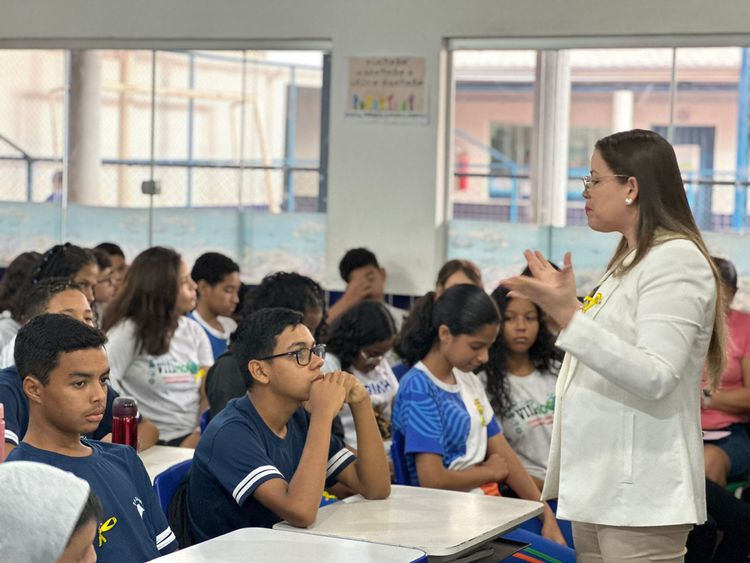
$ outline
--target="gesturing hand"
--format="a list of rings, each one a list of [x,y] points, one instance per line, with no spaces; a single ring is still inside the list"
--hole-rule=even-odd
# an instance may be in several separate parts
[[[556,270],[540,252],[533,252],[529,250],[523,252],[533,276],[517,276],[503,280],[500,284],[511,290],[510,297],[520,297],[529,299],[538,305],[560,326],[564,328],[581,305],[576,298],[576,288],[570,252],[566,253],[564,259],[564,264],[561,270]]]

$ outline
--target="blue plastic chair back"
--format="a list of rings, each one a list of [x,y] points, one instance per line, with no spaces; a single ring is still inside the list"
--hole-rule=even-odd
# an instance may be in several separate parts
[[[398,381],[400,381],[404,375],[409,370],[411,366],[405,363],[400,363],[392,366],[392,370],[394,374]]]
[[[399,431],[392,432],[391,455],[395,478],[395,484],[404,485],[411,485],[406,461],[404,437]]]
[[[167,515],[169,504],[174,494],[192,465],[192,458],[181,462],[167,469],[155,477],[153,485],[163,512]]]
[[[204,432],[209,422],[210,422],[211,416],[210,410],[206,409],[201,415],[199,421],[199,426],[201,434]]]

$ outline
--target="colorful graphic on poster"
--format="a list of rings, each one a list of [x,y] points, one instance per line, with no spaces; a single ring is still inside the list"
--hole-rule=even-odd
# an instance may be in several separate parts
[[[356,118],[371,122],[394,123],[426,124],[428,120],[426,92],[426,63],[423,57],[385,56],[381,57],[349,58],[349,87],[346,117]]]

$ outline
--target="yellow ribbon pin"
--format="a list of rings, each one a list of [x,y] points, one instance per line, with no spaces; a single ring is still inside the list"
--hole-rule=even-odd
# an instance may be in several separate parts
[[[111,517],[100,525],[98,532],[98,544],[101,548],[103,544],[107,542],[107,538],[103,534],[113,529],[117,522],[117,520],[115,517]]]
[[[584,313],[593,307],[600,304],[602,299],[602,296],[600,292],[597,292],[593,297],[589,296],[584,297],[584,303],[582,309]]]
[[[199,369],[194,375],[194,376],[196,382],[200,382],[205,376],[207,374],[207,370],[203,369]]]
[[[484,410],[479,399],[475,399],[474,403],[480,416],[480,419],[483,427],[488,425],[487,424],[484,417]]]

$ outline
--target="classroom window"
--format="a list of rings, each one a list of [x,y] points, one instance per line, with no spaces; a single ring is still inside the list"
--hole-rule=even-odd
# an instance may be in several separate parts
[[[75,51],[52,50],[5,50],[0,52],[0,201],[57,201],[56,172],[65,171],[68,194],[68,202],[95,206],[146,207],[153,201],[141,192],[141,182],[152,178],[161,182],[161,194],[152,197],[155,207],[240,207],[274,212],[325,211],[325,162],[321,162],[321,139],[327,139],[327,124],[320,119],[329,96],[324,91],[324,53],[320,51],[164,51],[126,50]]]
[[[579,178],[588,172],[591,151],[596,140],[615,131],[637,128],[657,130],[672,142],[680,162],[688,198],[699,226],[705,230],[743,230],[747,224],[748,119],[750,112],[750,68],[746,49],[735,47],[636,48],[533,50],[456,50],[452,51],[454,84],[453,179],[450,196],[454,218],[526,222],[535,221],[532,178],[535,159],[563,158],[567,175],[564,220],[567,225],[586,224]],[[534,135],[550,135],[535,119],[535,96],[554,88],[548,73],[536,69],[547,53],[558,53],[557,79],[570,86],[557,96],[554,109],[567,114],[566,145],[560,145],[559,154],[535,154]]]

